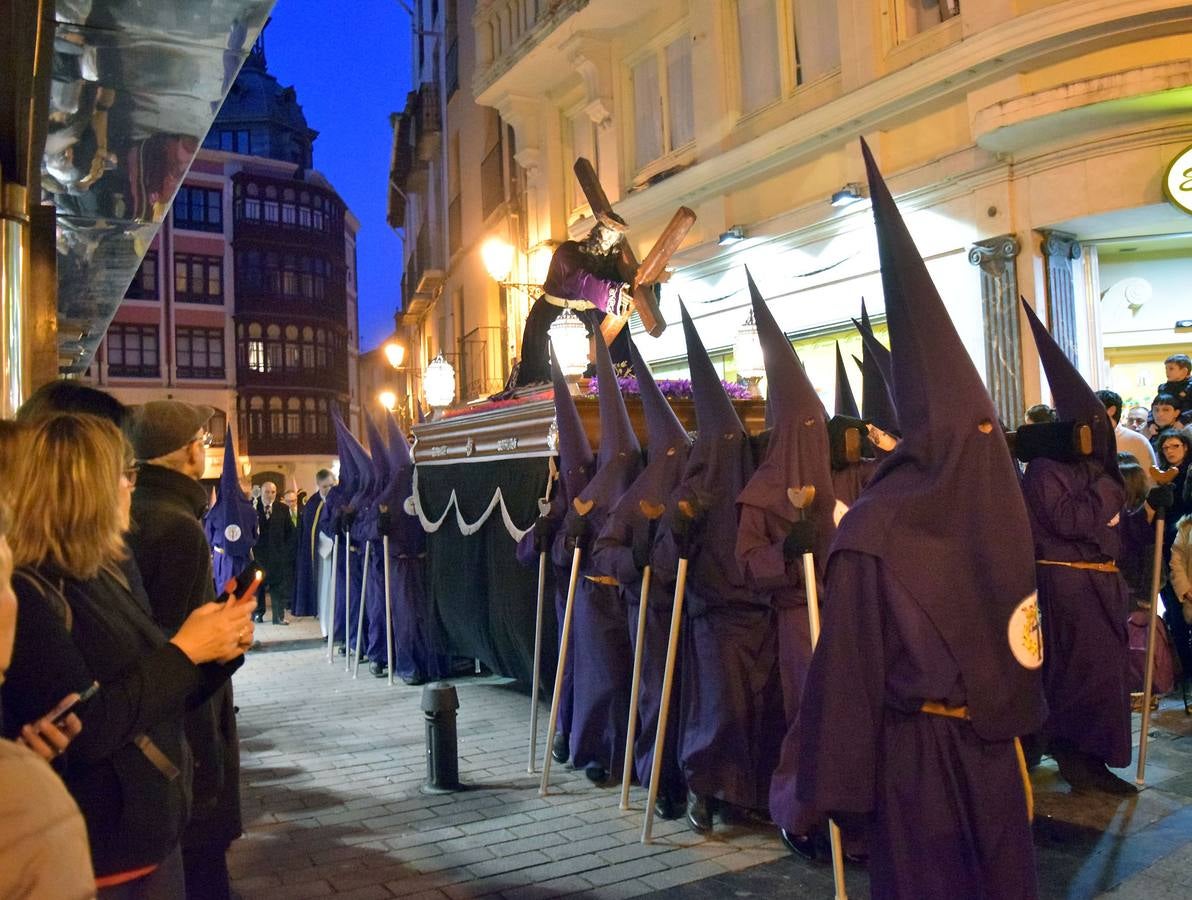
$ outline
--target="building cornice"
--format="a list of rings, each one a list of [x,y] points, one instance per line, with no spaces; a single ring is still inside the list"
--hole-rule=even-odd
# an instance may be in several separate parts
[[[1120,43],[1125,36],[1136,37],[1169,31],[1174,27],[1192,28],[1192,3],[1169,0],[1137,0],[1126,5],[1117,0],[1072,0],[1013,18],[977,33],[911,65],[883,77],[778,126],[760,137],[697,163],[671,177],[623,199],[615,207],[628,221],[645,221],[668,214],[680,202],[689,205],[757,181],[783,167],[876,130],[928,104],[936,106],[985,83],[1021,70],[1023,66],[1086,52],[1097,45]],[[588,228],[590,220],[575,226]]]

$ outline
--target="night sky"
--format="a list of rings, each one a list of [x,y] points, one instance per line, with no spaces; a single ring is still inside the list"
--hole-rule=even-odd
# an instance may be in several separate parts
[[[392,332],[394,312],[400,299],[401,240],[384,219],[392,136],[388,115],[403,108],[410,83],[410,19],[396,0],[278,0],[264,37],[268,69],[284,85],[294,85],[309,126],[320,133],[314,145],[314,166],[328,178],[361,223],[358,239],[360,350],[372,349]]]

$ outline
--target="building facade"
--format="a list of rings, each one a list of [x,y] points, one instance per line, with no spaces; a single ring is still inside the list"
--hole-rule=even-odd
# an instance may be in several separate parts
[[[329,465],[336,452],[330,413],[336,407],[355,428],[357,344],[356,236],[359,224],[326,179],[311,167],[315,132],[307,127],[293,88],[280,86],[266,68],[263,47],[259,42],[246,62],[173,203],[173,209],[148,249],[90,371],[93,381],[130,404],[169,397],[212,406],[218,411],[211,428],[216,444],[208,453],[208,476],[218,476],[225,425],[231,424],[244,473],[256,483],[268,479],[310,490],[316,469]]]
[[[592,158],[641,258],[680,203],[694,208],[699,220],[672,263],[676,273],[664,291],[663,312],[674,323],[681,295],[728,377],[735,375],[731,344],[748,311],[743,265],[748,265],[826,399],[833,395],[832,343],[857,347],[851,323],[863,296],[880,323],[883,305],[858,137],[870,142],[970,351],[1009,424],[1046,392],[1016,304],[1019,293],[1039,309],[1090,382],[1145,402],[1163,377],[1162,358],[1192,343],[1183,288],[1192,274],[1192,232],[1188,215],[1164,198],[1164,170],[1192,141],[1186,105],[1192,92],[1192,8],[1173,0],[648,0],[631,4],[602,0],[482,0],[421,6],[472,23],[471,96],[507,125],[512,209],[505,221],[480,222],[489,235],[506,236],[516,249],[512,280],[533,282],[558,241],[585,233],[593,220],[570,170],[576,155]],[[645,357],[664,373],[686,367],[679,328],[652,340],[632,324]],[[495,321],[492,280],[479,273],[460,284],[464,315]],[[513,358],[528,297],[514,290],[504,318],[508,351]],[[437,186],[406,183],[406,198],[438,210]],[[411,275],[443,251],[425,239],[410,251]],[[482,112],[446,109],[444,134]],[[426,281],[440,315],[456,312]],[[473,133],[466,144],[471,158],[484,146]]]

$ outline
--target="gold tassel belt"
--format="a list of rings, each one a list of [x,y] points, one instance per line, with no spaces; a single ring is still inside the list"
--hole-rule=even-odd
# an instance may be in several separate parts
[[[1015,736],[1014,743],[1016,758],[1024,790],[1028,821],[1033,823],[1034,813],[1033,789],[1030,781],[1024,753],[1020,739]],[[969,720],[969,714],[966,706],[956,707],[949,707],[944,704],[933,701],[924,701],[918,711],[927,714],[963,720]]]
[[[1036,565],[1057,566],[1107,573],[1117,573],[1120,571],[1116,564],[1111,562],[1077,562],[1045,560],[1036,560]]]
[[[619,581],[611,576],[601,575],[586,575],[585,578],[591,582],[607,586],[619,587],[620,585]]]
[[[919,711],[928,714],[965,720],[969,720],[969,714],[966,706],[956,707],[949,707],[944,704],[933,701],[924,701],[921,706]]]

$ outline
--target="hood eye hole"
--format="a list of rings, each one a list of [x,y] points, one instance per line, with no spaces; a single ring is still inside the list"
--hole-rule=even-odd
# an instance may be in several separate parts
[[[982,433],[987,435],[993,433],[993,423],[988,419],[983,419],[978,425],[978,430]]]
[[[808,417],[804,419],[803,424],[806,427],[813,427],[815,423],[814,417]]]

